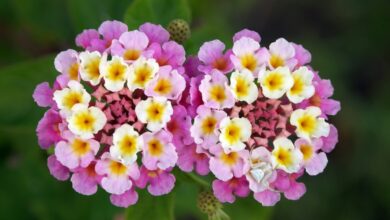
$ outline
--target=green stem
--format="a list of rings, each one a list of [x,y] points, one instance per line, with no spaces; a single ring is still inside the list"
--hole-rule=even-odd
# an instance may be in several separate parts
[[[190,179],[201,187],[204,188],[208,188],[210,187],[209,183],[195,175],[196,174],[190,173],[185,173],[185,175],[186,175],[188,179]]]

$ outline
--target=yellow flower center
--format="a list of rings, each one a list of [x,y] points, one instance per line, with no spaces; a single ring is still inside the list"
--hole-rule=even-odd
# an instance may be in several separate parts
[[[78,80],[79,64],[77,63],[73,63],[70,67],[68,71],[68,75],[70,80]]]
[[[310,115],[303,115],[298,121],[298,129],[302,131],[307,133],[311,133],[315,130],[316,126],[316,118]]]
[[[234,152],[231,152],[227,154],[223,153],[221,155],[221,157],[220,157],[223,163],[230,166],[236,164],[238,159],[239,159],[239,157],[238,153]]]
[[[156,157],[160,156],[163,152],[163,147],[162,143],[159,140],[154,138],[154,139],[149,140],[148,144],[147,142],[149,153],[153,156],[158,156]]]
[[[306,161],[310,159],[313,156],[314,152],[313,147],[309,145],[303,145],[300,147],[300,151],[301,151],[303,155],[303,159]]]
[[[165,78],[160,78],[154,88],[154,91],[159,94],[161,95],[165,95],[170,93],[172,90],[172,84],[169,80]]]
[[[266,77],[265,81],[265,85],[269,90],[273,91],[278,90],[282,87],[283,83],[283,76],[280,74],[276,72],[273,72]]]
[[[100,75],[99,67],[100,63],[100,59],[99,57],[95,57],[91,59],[90,62],[85,65],[85,71],[90,79],[98,79]]]
[[[161,121],[165,111],[165,107],[164,104],[157,102],[153,102],[146,108],[146,112],[148,120],[153,122],[157,122]]]
[[[84,131],[92,131],[96,120],[88,111],[86,111],[84,112],[76,113],[74,117],[75,117],[75,119],[74,121],[79,130]]]
[[[110,172],[110,173],[120,176],[118,175],[122,175],[126,173],[127,171],[127,167],[121,163],[116,161],[111,161],[109,166]]]
[[[63,99],[63,104],[67,109],[71,109],[74,105],[82,102],[82,93],[73,91],[71,91],[65,95]]]
[[[231,123],[225,128],[224,132],[224,136],[228,143],[231,144],[237,143],[240,139],[241,135],[241,132],[240,127],[233,123]]]
[[[202,133],[208,135],[213,133],[216,127],[217,122],[216,118],[212,117],[213,116],[209,116],[207,117],[202,121],[201,126]]]
[[[284,61],[280,56],[276,55],[271,55],[270,61],[270,65],[274,68],[276,68],[284,65]]]
[[[234,89],[234,91],[238,98],[241,98],[247,96],[249,91],[249,86],[247,82],[244,78],[240,77],[237,77],[236,82]]]
[[[127,135],[122,138],[122,139],[119,143],[119,148],[121,152],[125,155],[132,155],[136,153],[137,149],[137,136]]]
[[[141,53],[139,52],[141,51],[130,49],[128,49],[124,52],[123,57],[125,60],[129,60],[133,61],[138,59],[139,58]]]
[[[137,68],[136,69],[134,75],[135,73],[135,76],[134,83],[142,87],[145,87],[146,83],[152,78],[152,69],[149,65],[145,63],[145,64]]]
[[[219,103],[222,103],[227,98],[225,92],[224,88],[220,85],[215,85],[210,88],[209,93],[211,100],[213,100]]]
[[[304,83],[302,79],[298,76],[295,74],[293,74],[294,83],[293,86],[290,91],[293,94],[298,94],[302,93],[302,92],[304,89]]]
[[[247,54],[241,57],[241,62],[242,66],[249,70],[253,72],[255,69],[257,65],[257,61],[253,54]]]
[[[276,159],[278,164],[285,166],[289,166],[293,162],[292,159],[291,151],[284,148],[280,148],[275,152],[273,152],[274,156]]]
[[[125,80],[126,69],[126,65],[123,64],[119,61],[114,61],[109,65],[108,69],[108,73],[107,78],[112,81],[121,81]]]
[[[78,139],[74,139],[73,143],[71,145],[73,151],[76,155],[81,156],[85,155],[86,153],[90,151],[90,146],[88,142]]]

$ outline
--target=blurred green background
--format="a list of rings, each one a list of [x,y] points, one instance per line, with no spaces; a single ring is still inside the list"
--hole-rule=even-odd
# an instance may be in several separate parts
[[[335,88],[335,98],[342,102],[342,111],[330,120],[339,128],[340,141],[336,148],[329,156],[329,164],[324,173],[316,177],[304,177],[308,192],[298,201],[288,201],[284,199],[273,208],[263,208],[252,199],[239,199],[234,205],[225,205],[225,210],[234,219],[318,219],[390,219],[390,90],[390,31],[390,4],[388,0],[333,0],[323,1],[295,0],[289,1],[271,0],[187,0],[101,0],[1,0],[0,5],[0,176],[0,219],[121,219],[125,210],[111,206],[107,193],[100,191],[92,197],[82,196],[73,191],[69,182],[59,182],[50,176],[46,166],[46,153],[38,147],[35,135],[35,127],[44,110],[35,106],[31,97],[35,85],[42,81],[52,81],[55,76],[53,61],[55,54],[62,50],[74,47],[74,39],[77,33],[86,28],[97,28],[100,23],[107,19],[126,20],[131,26],[150,20],[166,25],[169,20],[177,15],[191,21],[192,37],[185,45],[189,53],[195,53],[203,41],[218,38],[229,44],[233,33],[247,27],[257,31],[262,35],[262,44],[267,45],[280,36],[301,44],[313,54],[312,66],[319,71],[322,77],[331,79]],[[197,188],[185,183],[176,187],[175,214],[177,219],[205,219],[197,210],[196,201]],[[150,211],[156,210],[152,205]]]

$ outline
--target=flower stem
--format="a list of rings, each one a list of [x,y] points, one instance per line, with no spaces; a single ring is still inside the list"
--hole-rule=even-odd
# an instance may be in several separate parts
[[[190,173],[186,173],[184,174],[188,177],[187,178],[191,180],[201,187],[204,188],[208,188],[210,187],[209,183],[208,183],[204,180],[195,175],[196,174]]]

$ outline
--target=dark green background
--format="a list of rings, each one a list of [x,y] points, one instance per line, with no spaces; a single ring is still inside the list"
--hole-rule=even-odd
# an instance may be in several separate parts
[[[191,21],[192,37],[186,44],[187,51],[195,53],[203,41],[219,38],[229,44],[234,33],[244,27],[258,31],[263,39],[261,44],[266,45],[280,37],[302,44],[312,52],[312,66],[319,71],[322,77],[331,79],[335,88],[335,98],[341,101],[342,111],[331,120],[339,129],[340,141],[336,148],[329,156],[329,164],[324,173],[316,177],[304,177],[308,191],[303,198],[295,202],[284,199],[273,208],[263,208],[251,198],[245,200],[239,199],[234,205],[226,205],[226,211],[234,219],[375,219],[390,219],[390,93],[389,89],[390,75],[389,71],[390,49],[390,4],[388,0],[335,0],[321,1],[299,0],[292,1],[272,0],[234,0],[230,1],[190,0],[188,8],[185,0],[167,0],[154,4],[155,0],[145,0],[150,4],[141,11],[127,8],[132,1],[56,0],[1,0],[0,6],[0,219],[113,219],[123,216],[124,210],[116,208],[109,203],[107,194],[101,191],[91,197],[82,196],[73,191],[69,182],[64,183],[53,180],[46,167],[46,153],[39,149],[35,135],[35,126],[44,111],[34,105],[31,95],[36,84],[45,80],[53,80],[55,73],[53,66],[53,56],[61,50],[74,47],[74,37],[84,28],[95,28],[106,19],[123,19],[127,10],[132,13],[125,15],[132,26],[147,20],[158,21],[165,25],[172,17],[177,15]],[[176,219],[202,219],[206,217],[197,211],[195,200],[197,190],[193,185],[186,184],[176,187]],[[142,1],[134,0],[138,5]]]

